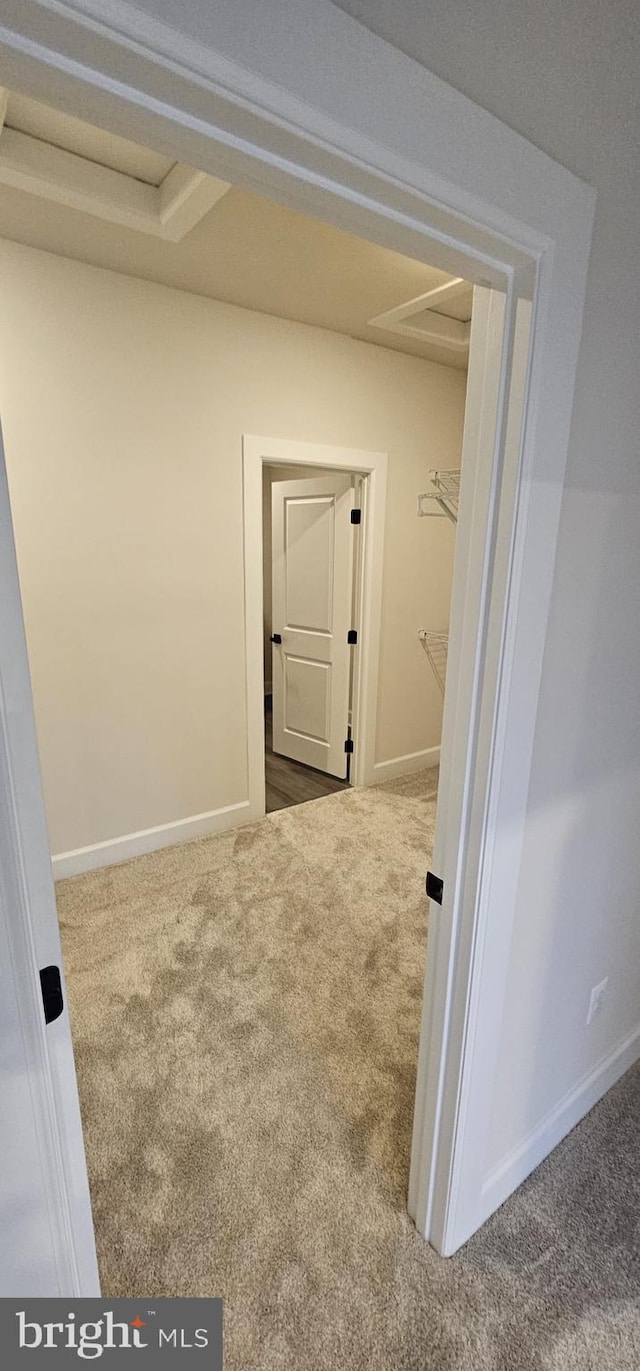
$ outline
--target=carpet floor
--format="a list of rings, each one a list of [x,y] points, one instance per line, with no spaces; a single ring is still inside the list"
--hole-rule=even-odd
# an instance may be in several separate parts
[[[443,1261],[416,1235],[405,1209],[427,915],[423,884],[435,818],[435,773],[425,773],[370,789],[348,791],[278,812],[251,826],[63,882],[57,887],[103,1292],[107,1296],[224,1295],[226,1371],[597,1371],[636,1371],[640,1363],[640,1277],[638,1132],[640,1072],[632,1071],[455,1259]]]

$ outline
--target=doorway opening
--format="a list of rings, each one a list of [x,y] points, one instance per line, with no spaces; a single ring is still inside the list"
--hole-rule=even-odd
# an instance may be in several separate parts
[[[456,702],[447,701],[450,759],[456,763],[447,816],[453,823],[447,855],[451,905],[450,934],[430,944],[431,983],[435,975],[439,999],[430,1008],[436,1046],[426,1082],[430,1102],[424,1120],[422,1180],[429,1195],[415,1207],[421,1228],[445,1251],[461,1240],[487,1203],[472,1171],[478,1147],[461,1149],[473,1117],[469,1102],[475,1087],[490,1101],[483,1078],[468,1082],[472,1055],[465,1045],[479,1040],[479,1023],[494,1042],[487,1012],[502,1003],[505,976],[488,1004],[474,950],[509,934],[501,912],[511,907],[507,892],[517,875],[517,842],[501,853],[498,842],[506,818],[509,832],[523,828],[524,800],[506,784],[517,772],[525,789],[533,735],[536,687],[548,607],[558,499],[549,493],[551,472],[561,488],[592,203],[558,167],[533,164],[533,151],[517,145],[506,129],[495,131],[513,147],[514,157],[487,161],[494,144],[484,128],[469,133],[479,157],[463,156],[448,135],[450,91],[429,87],[435,113],[418,166],[402,159],[392,130],[388,149],[380,141],[373,149],[337,122],[331,150],[312,108],[304,129],[298,112],[299,157],[294,167],[276,132],[279,90],[272,90],[273,108],[251,106],[263,143],[244,144],[237,156],[219,126],[188,123],[185,94],[177,94],[162,116],[115,87],[100,97],[116,123],[131,114],[131,128],[165,128],[168,142],[192,148],[195,162],[212,169],[216,149],[226,144],[226,166],[237,165],[239,180],[255,169],[272,191],[292,203],[316,204],[321,216],[348,229],[361,225],[371,242],[391,242],[422,259],[432,238],[444,269],[468,268],[471,279],[507,289],[506,321],[490,456],[468,507],[477,517],[478,547],[473,582],[458,574],[458,600],[474,630],[460,633],[459,655],[474,688],[456,689]],[[52,901],[43,877],[44,828],[25,820],[25,791],[40,814],[37,771],[29,745],[21,748],[11,711],[7,736],[13,759],[6,788],[11,822],[3,857],[20,893],[19,905],[37,950],[52,947]],[[68,1235],[90,1233],[82,1189],[72,1184],[71,1155],[82,1165],[82,1149],[74,1106],[73,1074],[66,1021],[57,1032],[53,1054],[38,1046],[48,1093],[52,1146],[46,1160],[55,1199],[51,1206],[64,1250],[73,1246]],[[532,375],[522,385],[526,424],[520,403],[512,413],[511,367],[518,308],[534,292],[536,302]],[[24,700],[29,674],[20,638],[10,547],[6,542],[12,613],[4,674],[11,683],[11,699]],[[530,628],[535,672],[516,672],[520,642]],[[502,895],[491,921],[488,893],[500,873]],[[360,87],[355,92],[371,117],[374,141],[376,105]],[[502,525],[510,531],[503,560],[494,556]],[[62,1063],[71,1073],[58,1090],[51,1079]],[[398,95],[410,107],[414,82]],[[77,92],[70,77],[66,97],[71,105]],[[523,163],[527,191],[513,171]],[[400,122],[410,132],[419,123],[408,116]],[[479,762],[470,787],[468,759]],[[229,99],[229,126],[240,129]],[[88,94],[98,79],[85,72]],[[24,1003],[36,1012],[32,987]],[[536,212],[527,197],[534,181]],[[531,525],[543,536],[528,539]],[[536,599],[536,618],[526,609]],[[320,89],[320,105],[330,92]]]
[[[244,434],[243,439],[244,564],[249,791],[252,814],[265,813],[265,777],[262,752],[262,712],[267,683],[271,688],[278,754],[314,768],[343,785],[371,784],[376,777],[376,731],[378,712],[388,454],[334,445]],[[402,559],[396,556],[396,577],[402,578]]]
[[[334,1166],[353,1166],[350,1148],[365,1116],[377,1120],[374,1133],[397,1203],[406,1197],[427,915],[424,882],[435,812],[442,704],[418,636],[437,608],[436,629],[447,628],[453,559],[453,540],[419,517],[431,463],[460,465],[465,396],[470,286],[401,259],[394,268],[423,282],[420,328],[409,341],[379,309],[389,292],[376,260],[360,262],[357,308],[364,311],[364,340],[179,292],[169,297],[136,275],[105,274],[98,263],[43,256],[30,247],[0,248],[14,262],[15,316],[26,321],[33,386],[56,365],[54,343],[64,314],[63,375],[47,417],[47,445],[11,376],[7,388],[7,456],[81,1094],[96,1127],[87,1140],[97,1213],[106,1214],[94,1158],[112,1149],[115,1112],[105,1105],[105,1071],[87,1072],[84,1052],[109,1046],[117,1078],[134,1068],[120,1027],[149,1000],[151,983],[166,972],[168,1004],[181,958],[195,953],[193,912],[215,904],[208,875],[192,880],[193,854],[177,846],[197,837],[213,843],[205,868],[218,873],[223,852],[229,896],[197,924],[201,959],[211,958],[206,989],[197,977],[181,1004],[189,1022],[206,1011],[212,1025],[231,984],[234,993],[215,1049],[226,1076],[251,1070],[239,1032],[260,1031],[242,984],[265,931],[275,954],[266,960],[264,995],[277,994],[286,1011],[286,1034],[276,1023],[270,1054],[278,1061],[283,1038],[301,1036],[300,998],[319,1027],[328,986],[342,1032],[324,1046],[333,1090],[348,1079],[345,1134],[335,1140]],[[222,250],[246,213],[228,194],[211,207],[207,241]],[[306,865],[302,868],[293,823],[235,839],[234,829],[307,806],[314,814],[301,817]],[[403,949],[395,977],[395,1011],[406,1025],[397,1035],[380,971],[386,935]],[[323,265],[327,234],[282,215],[278,231],[306,235],[306,253]],[[146,971],[135,989],[126,931],[135,924],[147,949]],[[396,1066],[384,1084],[366,1055],[375,1034]],[[252,892],[241,939],[229,925],[241,890]],[[299,1051],[292,1089],[308,1102],[306,1052]],[[164,1015],[135,1044],[135,1054],[165,1039]],[[273,263],[272,209],[253,205],[265,218],[263,253]],[[367,247],[340,240],[344,274]],[[285,904],[274,902],[280,836],[288,855],[280,881]],[[309,871],[325,912],[320,940],[309,888]],[[103,1260],[114,1270],[110,1225],[99,1230]],[[148,884],[165,912],[158,929],[144,892]],[[42,453],[51,457],[56,489],[46,493]],[[125,1116],[117,1155],[127,1154],[132,1116]],[[196,1075],[204,1070],[209,1029],[196,1050]],[[346,982],[359,964],[358,1013]],[[128,1206],[126,1174],[119,1183],[118,1212]],[[271,437],[254,436],[248,425],[257,415]],[[253,840],[262,850],[259,873],[248,858]],[[170,1082],[189,1114],[186,1083]],[[84,1010],[98,999],[104,1007],[90,1024]],[[215,392],[202,384],[215,358]],[[254,912],[266,898],[261,933]],[[333,888],[343,863],[352,875]],[[158,1147],[173,1145],[159,1125]],[[225,202],[232,224],[219,229]]]
[[[406,547],[415,517],[442,520],[445,528],[416,533],[424,554],[412,601],[397,632],[403,651],[401,673],[411,655],[408,646],[419,641],[430,669],[428,681],[420,669],[404,708],[419,729],[428,717],[430,746],[381,760],[375,734],[380,724],[380,682],[388,456],[316,444],[244,435],[244,520],[247,681],[249,716],[249,773],[255,778],[254,809],[260,809],[261,780],[257,726],[259,674],[250,625],[255,625],[257,601],[263,599],[263,676],[266,812],[335,792],[349,785],[371,784],[439,765],[441,709],[446,687],[452,573],[461,484],[461,464],[419,473],[427,486],[404,504],[402,533]],[[406,602],[410,578],[416,576],[416,560],[395,553]],[[262,565],[256,553],[255,495],[262,480]],[[468,440],[469,449],[475,444],[475,429]],[[386,616],[387,635],[394,627]],[[274,685],[276,728],[274,745]]]
[[[46,422],[58,504],[47,503],[44,539],[39,540],[43,439],[10,386],[8,461],[81,1092],[96,1127],[87,1139],[105,1269],[113,1272],[115,1243],[94,1158],[113,1149],[114,1110],[106,1103],[106,1071],[87,1072],[83,1050],[111,1053],[116,1081],[134,1069],[121,1029],[151,998],[150,986],[167,972],[167,1004],[182,960],[197,955],[208,965],[207,986],[197,977],[174,1011],[218,1025],[216,1050],[225,1080],[252,1067],[241,1036],[260,1031],[243,985],[265,932],[274,954],[266,959],[264,996],[278,995],[288,1018],[272,1032],[270,1054],[278,1062],[284,1038],[303,1038],[299,1004],[306,998],[318,1043],[328,987],[339,1032],[324,1047],[333,1092],[347,1079],[345,1130],[335,1142],[334,1167],[354,1166],[353,1141],[368,1117],[397,1206],[406,1200],[427,917],[424,878],[434,828],[442,703],[418,637],[437,602],[436,628],[447,629],[453,558],[452,538],[418,518],[431,463],[460,465],[469,320],[451,317],[451,365],[446,367],[442,283],[416,297],[423,317],[416,340],[365,319],[390,348],[318,328],[303,337],[294,322],[181,295],[168,299],[135,276],[102,274],[100,268],[5,246],[15,257],[16,299],[41,341],[28,352],[35,377],[52,366],[53,342],[66,309],[64,382]],[[307,864],[302,868],[293,823],[238,837],[228,831],[318,798],[312,816],[300,816]],[[222,853],[229,896],[218,906],[208,875],[192,881],[192,854],[176,846],[193,838],[211,839],[208,867],[220,882]],[[132,919],[147,949],[146,970],[136,986],[126,948]],[[305,1048],[297,1054],[293,1089],[311,1112]],[[135,1055],[169,1036],[163,1014],[141,1038],[134,1032]],[[383,1083],[367,1053],[375,1035],[395,1066]],[[176,1084],[171,1056],[164,1064],[185,1115],[193,1111],[188,1074]],[[446,281],[456,313],[471,314],[471,286]],[[384,964],[395,941],[400,948],[391,1013]],[[198,1040],[193,1074],[198,1079],[213,1048],[210,1028]],[[252,891],[242,936],[233,934],[235,901]],[[310,869],[325,912],[321,937],[307,887]],[[165,910],[159,931],[139,879]],[[245,429],[256,414],[276,437],[260,438]],[[118,1183],[117,1217],[129,1204],[126,1171]],[[276,903],[279,833],[288,854]],[[126,1116],[117,1155],[130,1151],[132,1114]],[[272,748],[265,749],[267,695],[272,699]],[[204,385],[216,358],[215,404]],[[170,1131],[159,1125],[158,1147],[171,1150]],[[263,853],[259,871],[248,858],[254,840]],[[89,1023],[84,1010],[99,999],[104,1009]],[[226,199],[210,210],[214,235]],[[74,312],[82,297],[83,347]],[[200,797],[181,813],[182,792]],[[347,988],[359,965],[358,997]],[[231,984],[224,1026],[217,1018]],[[195,924],[193,911],[218,911]],[[344,863],[351,875],[333,888]],[[246,737],[248,794],[242,773]],[[247,719],[241,716],[245,670]],[[160,850],[176,845],[168,864]]]
[[[353,743],[354,650],[358,641],[358,603],[356,595],[361,509],[358,498],[360,479],[353,473],[294,465],[275,466],[263,463],[263,567],[265,752],[265,808],[267,813],[341,791],[349,786]]]

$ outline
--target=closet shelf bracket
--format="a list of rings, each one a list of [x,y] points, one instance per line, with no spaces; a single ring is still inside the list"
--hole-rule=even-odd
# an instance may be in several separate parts
[[[426,654],[436,681],[442,695],[444,696],[446,676],[448,651],[448,633],[423,629],[418,632],[419,639]]]
[[[418,496],[418,507],[417,512],[419,517],[448,517],[453,523],[457,524],[460,482],[460,469],[440,469],[429,471],[429,477],[434,488],[430,491],[422,493]],[[429,509],[429,505],[438,507]]]

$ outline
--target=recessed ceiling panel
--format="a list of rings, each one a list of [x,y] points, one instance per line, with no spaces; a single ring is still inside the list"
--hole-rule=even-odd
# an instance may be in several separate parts
[[[388,333],[397,333],[406,337],[423,338],[464,357],[468,354],[473,296],[471,284],[462,278],[450,278],[429,291],[392,308],[369,320],[369,325]]]
[[[7,127],[21,132],[155,187],[159,186],[174,164],[174,160],[115,135],[85,123],[81,120],[43,105],[27,97],[12,92],[9,96],[5,123]]]
[[[471,316],[470,304],[456,309],[458,302],[451,302],[449,307],[442,307],[435,309],[427,309],[421,310],[407,317],[407,322],[415,329],[429,333],[433,326],[434,315],[443,320],[448,319],[463,323],[469,323]]]
[[[356,339],[463,369],[466,365],[471,287],[434,267],[373,244],[262,197],[174,163],[168,158],[13,92],[6,92],[6,125],[2,134],[3,93],[0,89],[0,236],[102,267],[275,316],[324,328]]]
[[[464,294],[458,295],[454,298],[440,304],[433,305],[428,312],[432,314],[438,314],[448,318],[456,319],[462,322],[469,323],[471,319],[473,293],[471,285]],[[418,316],[414,316],[414,323]]]

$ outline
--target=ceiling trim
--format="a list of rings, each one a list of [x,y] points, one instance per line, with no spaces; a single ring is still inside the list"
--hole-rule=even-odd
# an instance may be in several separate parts
[[[416,339],[433,342],[459,353],[469,352],[470,323],[458,320],[436,311],[435,307],[443,308],[448,301],[469,290],[469,282],[463,278],[456,278],[399,306],[385,312],[368,321],[370,326]],[[421,316],[421,324],[411,324],[411,318],[417,315]],[[430,318],[425,322],[425,314],[430,314]]]
[[[9,94],[0,88],[0,184],[30,193],[105,220],[173,242],[179,242],[230,188],[229,183],[179,163],[172,168],[157,188],[129,176],[4,125]]]

